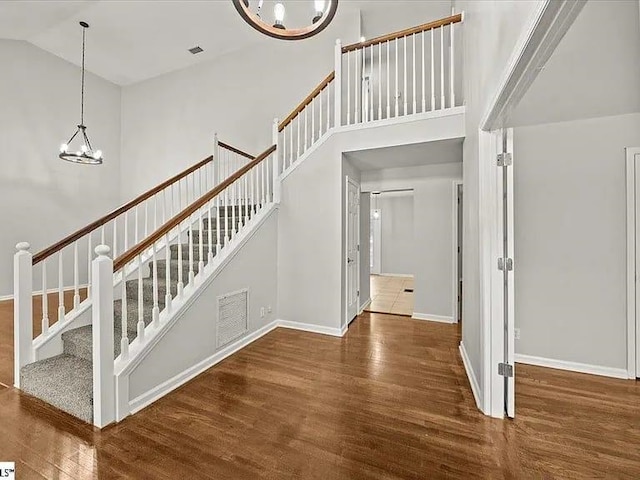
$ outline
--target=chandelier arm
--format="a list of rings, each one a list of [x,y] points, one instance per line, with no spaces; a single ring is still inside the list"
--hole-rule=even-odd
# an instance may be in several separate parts
[[[91,145],[85,130],[83,128],[83,136],[86,144],[89,150],[89,151],[93,152],[93,149]]]
[[[80,130],[80,128],[78,128],[67,142],[67,145],[71,145],[71,143],[73,140],[77,135]]]

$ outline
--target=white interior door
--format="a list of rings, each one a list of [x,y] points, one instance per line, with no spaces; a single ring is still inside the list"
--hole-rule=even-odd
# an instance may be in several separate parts
[[[503,317],[504,349],[502,361],[499,366],[499,370],[504,379],[504,405],[506,415],[511,418],[515,418],[515,351],[514,347],[515,339],[514,316],[515,312],[514,305],[514,226],[513,191],[513,129],[503,129],[499,143],[498,141],[497,169],[498,181],[498,223],[499,249],[500,253],[497,266],[501,274],[501,293],[498,297],[502,303],[501,310]]]
[[[347,300],[347,323],[351,322],[358,314],[359,304],[359,233],[360,185],[348,177],[347,182],[347,209],[346,213],[347,217],[346,248],[346,272],[347,279],[346,286],[347,290],[346,294]]]

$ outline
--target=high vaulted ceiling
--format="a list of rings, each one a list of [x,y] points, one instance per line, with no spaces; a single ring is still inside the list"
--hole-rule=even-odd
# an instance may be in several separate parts
[[[591,0],[585,6],[556,49],[512,113],[508,123],[511,127],[567,121],[588,118],[626,114],[640,111],[640,13],[638,0]]]
[[[27,41],[72,63],[79,65],[81,30],[77,23],[83,19],[90,24],[87,39],[87,70],[119,85],[127,85],[138,82],[262,43],[275,41],[255,31],[242,20],[229,0],[192,1],[184,0],[128,0],[20,1],[2,0],[0,4],[0,39],[10,39]],[[372,1],[340,0],[338,15],[352,8],[361,12],[363,34],[372,37],[450,15],[451,0],[378,0]],[[288,19],[298,17],[297,11],[312,0],[299,0],[295,2],[289,1]],[[192,55],[186,50],[197,45],[204,49],[203,53]],[[266,0],[264,9],[269,9],[270,0]]]

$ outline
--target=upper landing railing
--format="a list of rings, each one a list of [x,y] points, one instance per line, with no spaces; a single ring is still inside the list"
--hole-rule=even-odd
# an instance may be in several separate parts
[[[281,173],[286,170],[330,129],[336,126],[352,125],[447,109],[461,105],[461,75],[456,70],[461,63],[461,51],[455,49],[459,25],[463,20],[462,13],[366,41],[343,46],[338,40],[335,51],[335,68],[277,127],[277,140]]]

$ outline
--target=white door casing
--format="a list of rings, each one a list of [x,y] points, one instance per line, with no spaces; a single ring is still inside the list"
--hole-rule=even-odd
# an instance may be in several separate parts
[[[640,250],[638,246],[639,237],[638,230],[640,223],[640,148],[626,148],[627,199],[627,365],[628,377],[632,379],[640,375],[640,320],[639,303],[640,285],[638,278],[638,271]]]
[[[346,282],[347,324],[357,316],[359,307],[359,240],[360,188],[359,184],[347,177],[346,194],[346,226],[347,230],[346,235]]]
[[[501,313],[504,339],[503,352],[501,363],[505,365],[505,370],[502,374],[504,378],[504,411],[509,418],[515,418],[515,342],[514,273],[515,269],[514,248],[513,167],[513,129],[503,129],[498,135],[496,158],[497,192],[497,231],[499,254],[494,267],[498,269],[502,288],[496,289],[497,299],[497,311]]]
[[[371,232],[371,273],[378,275],[381,273],[381,224],[382,220],[381,216],[382,214],[380,209],[372,209],[371,212],[370,228]]]

